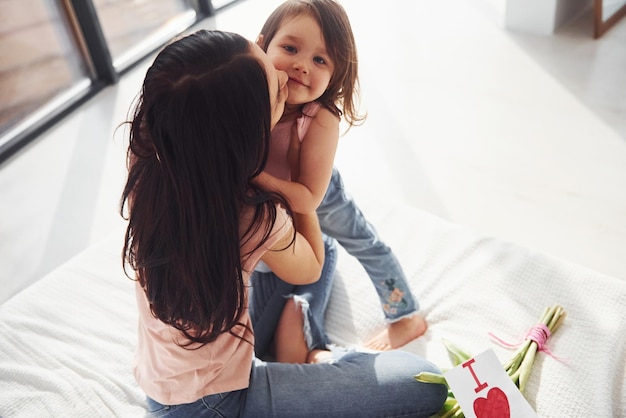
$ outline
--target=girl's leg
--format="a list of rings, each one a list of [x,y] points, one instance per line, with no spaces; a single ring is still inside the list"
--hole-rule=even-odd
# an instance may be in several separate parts
[[[293,293],[296,286],[283,281],[271,272],[262,272],[254,271],[250,279],[250,287],[248,295],[249,301],[249,312],[251,319],[255,337],[255,353],[258,358],[265,358],[270,352],[270,348],[274,339],[276,328],[281,316],[288,296]]]
[[[422,317],[418,315],[419,305],[411,292],[402,267],[390,248],[380,239],[374,227],[364,216],[354,201],[345,191],[339,171],[335,168],[325,196],[317,211],[322,231],[337,240],[348,253],[357,258],[368,274],[378,294],[385,317],[389,324],[388,329],[378,336],[370,347],[382,349],[396,348],[422,335],[426,329],[426,324]]]
[[[325,260],[320,279],[314,283],[302,286],[288,285],[272,273],[254,273],[251,279],[251,287],[249,295],[249,308],[255,334],[255,350],[258,357],[262,358],[267,354],[271,341],[275,343],[276,361],[295,363],[304,363],[310,350],[327,347],[328,341],[324,325],[324,317],[332,287],[337,256],[335,240],[325,236]]]
[[[413,377],[421,371],[440,372],[435,366],[420,357],[401,351],[389,351],[376,354],[350,352],[331,364],[301,364],[265,363],[256,359],[253,365],[249,387],[242,417],[381,417],[429,417],[440,409],[447,395],[447,389],[444,385],[419,383]]]
[[[358,259],[370,277],[378,293],[385,316],[390,321],[414,313],[420,308],[412,294],[401,266],[391,249],[380,239],[374,227],[365,217],[353,199],[346,192],[339,172],[335,168],[325,196],[317,211],[322,231],[337,240],[347,252]]]

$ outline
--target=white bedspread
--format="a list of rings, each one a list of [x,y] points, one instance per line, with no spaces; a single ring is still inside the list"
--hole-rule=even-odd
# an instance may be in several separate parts
[[[510,342],[518,341],[538,319],[544,308],[560,303],[568,313],[565,322],[546,343],[562,363],[541,352],[536,359],[525,394],[540,417],[626,417],[626,281],[605,276],[578,266],[495,239],[480,236],[428,214],[403,206],[383,208],[369,216],[386,242],[392,246],[403,265],[429,324],[427,334],[403,348],[424,356],[444,368],[451,367],[441,338],[448,339],[475,354],[492,347],[503,363],[512,352],[495,344],[488,337],[489,331]],[[134,381],[131,372],[136,322],[132,282],[122,273],[120,257],[121,234],[114,235],[86,251],[0,306],[0,417],[133,417],[142,415],[144,397]],[[384,327],[382,312],[373,287],[358,262],[341,252],[335,287],[327,314],[328,334],[338,345],[361,344]]]

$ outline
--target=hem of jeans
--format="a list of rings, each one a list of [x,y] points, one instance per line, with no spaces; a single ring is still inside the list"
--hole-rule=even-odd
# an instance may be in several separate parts
[[[385,317],[385,321],[387,324],[391,324],[407,318],[410,318],[416,315],[418,315],[419,310],[415,310],[408,313],[402,315],[398,317],[388,318],[390,317]]]

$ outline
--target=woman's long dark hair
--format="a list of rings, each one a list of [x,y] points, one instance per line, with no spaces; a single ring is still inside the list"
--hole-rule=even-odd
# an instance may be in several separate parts
[[[168,45],[161,51],[148,71],[130,123],[130,141],[127,158],[129,171],[121,202],[121,214],[129,220],[123,251],[124,260],[136,271],[136,276],[146,293],[153,316],[178,329],[189,340],[178,343],[184,347],[212,342],[223,332],[243,336],[242,312],[247,308],[242,262],[241,243],[259,233],[263,237],[257,248],[267,239],[276,218],[276,202],[289,207],[282,197],[262,191],[251,180],[261,172],[266,162],[269,145],[271,118],[268,85],[264,69],[251,53],[249,42],[241,36],[226,32],[201,30]],[[253,219],[242,232],[241,210],[247,206],[252,207]]]

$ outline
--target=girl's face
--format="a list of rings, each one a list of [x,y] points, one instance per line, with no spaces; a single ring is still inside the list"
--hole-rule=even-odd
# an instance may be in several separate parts
[[[289,77],[289,95],[286,103],[293,105],[299,105],[314,101],[324,93],[330,82],[334,69],[334,64],[326,50],[326,45],[320,27],[314,18],[308,15],[300,15],[285,21],[267,47],[267,54],[277,70],[285,71]]]
[[[267,79],[270,98],[271,116],[271,128],[273,128],[280,119],[283,113],[287,97],[289,93],[287,85],[288,77],[284,71],[277,70],[263,50],[256,44],[251,42],[250,46],[252,53],[263,66],[265,69]]]

